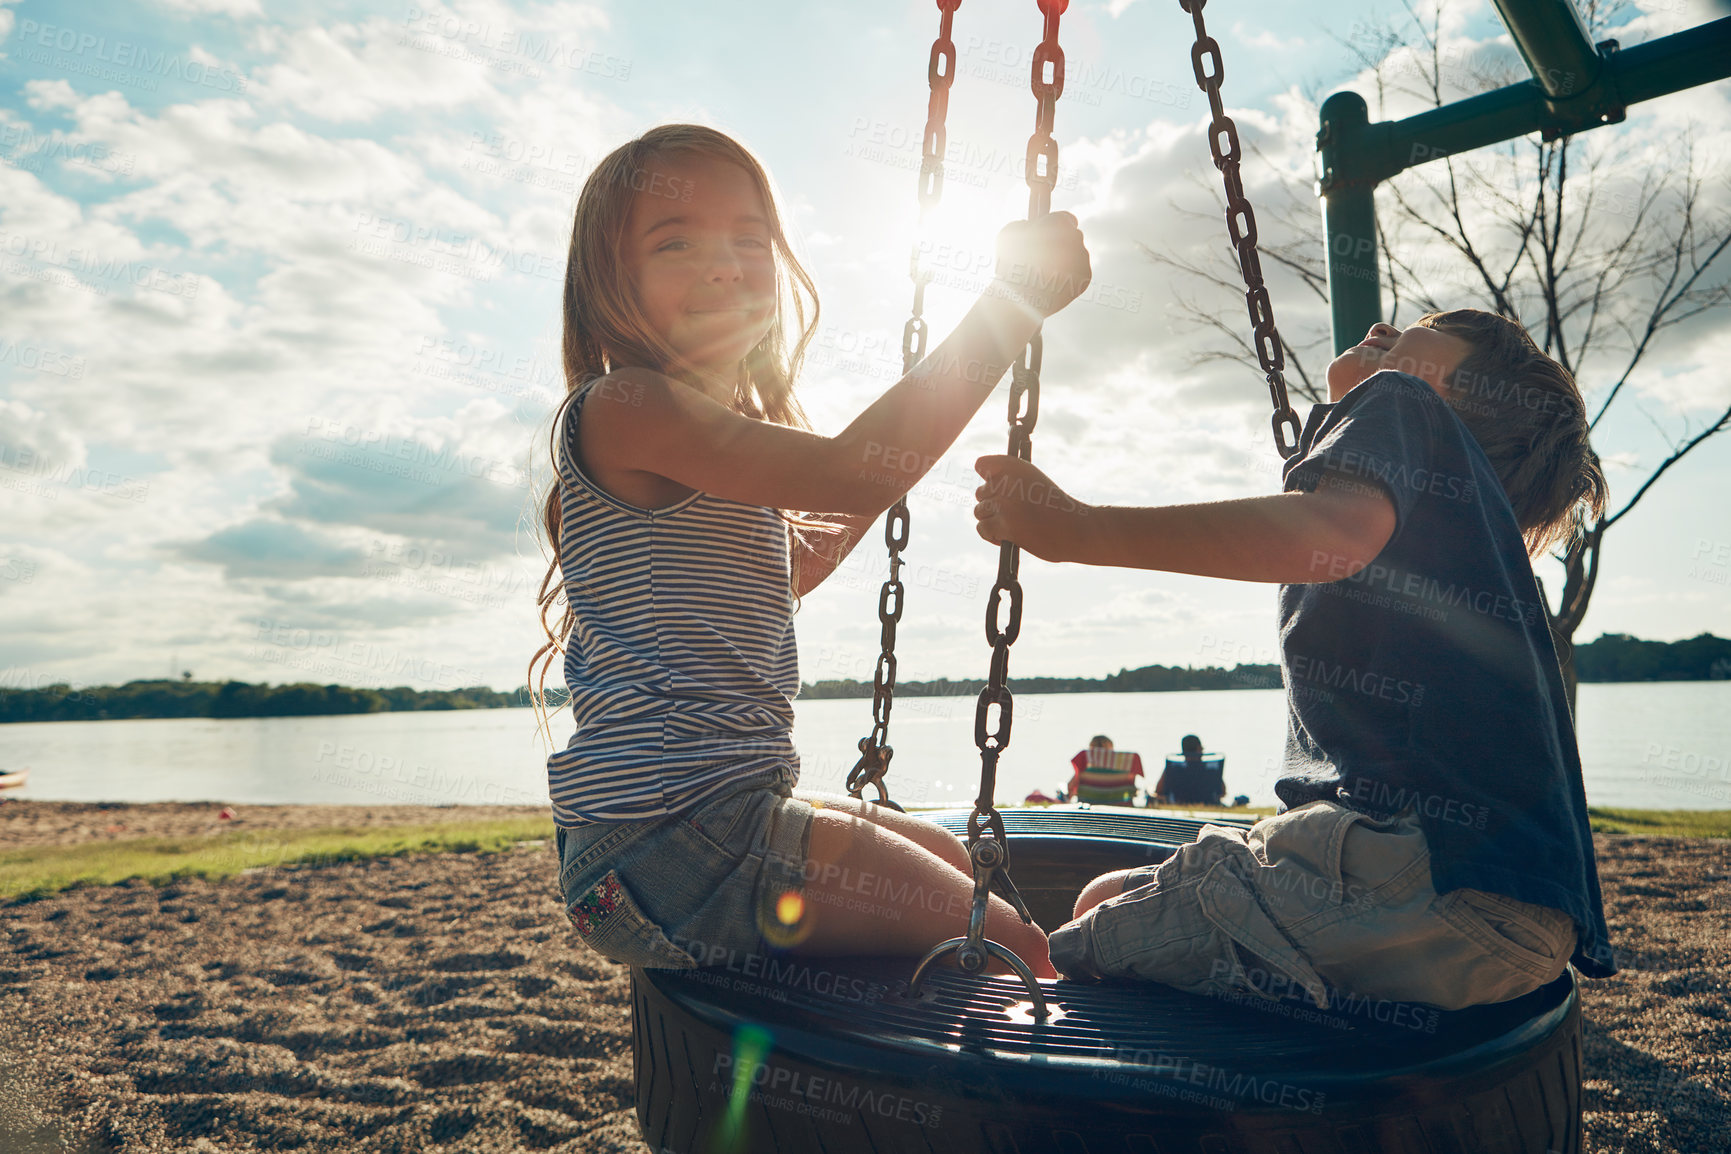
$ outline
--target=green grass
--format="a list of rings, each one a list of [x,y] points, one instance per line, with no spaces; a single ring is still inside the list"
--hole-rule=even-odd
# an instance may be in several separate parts
[[[1672,811],[1629,809],[1589,808],[1590,823],[1594,832],[1679,837],[1731,837],[1731,810],[1707,811],[1686,810]]]
[[[1275,815],[1278,808],[1273,806],[1261,807],[1234,807],[1194,805],[1192,806],[1182,806],[1160,807],[1164,809],[1198,813],[1205,815],[1218,814],[1230,816],[1261,818]],[[1153,812],[1160,812],[1159,808]]]
[[[551,839],[553,831],[549,817],[522,818],[392,827],[323,827],[300,830],[236,831],[208,837],[146,838],[0,851],[0,899],[42,897],[78,886],[114,884],[134,878],[159,884],[194,876],[217,881],[249,869],[300,864],[324,864],[416,853],[461,852],[498,852],[525,841]]]
[[[0,900],[41,897],[79,886],[108,885],[138,878],[159,885],[190,876],[218,880],[255,868],[324,864],[418,853],[503,851],[523,842],[551,839],[553,829],[547,817],[516,818],[381,828],[335,826],[301,830],[233,831],[211,837],[143,838],[0,851]],[[1593,808],[1588,811],[1594,832],[1658,836],[1731,838],[1731,811],[1669,811]],[[1223,814],[1261,817],[1273,814],[1273,808],[1251,807],[1221,810]]]

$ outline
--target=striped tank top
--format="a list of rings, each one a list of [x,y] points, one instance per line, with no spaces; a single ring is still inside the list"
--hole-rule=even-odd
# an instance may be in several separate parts
[[[557,464],[561,513],[559,559],[564,591],[575,613],[564,668],[576,730],[567,747],[548,758],[549,788],[556,825],[569,828],[591,822],[653,819],[688,809],[742,776],[784,765],[799,770],[790,730],[799,682],[790,586],[787,525],[775,511],[698,492],[671,506],[650,510],[628,505],[602,490],[582,470],[577,436],[582,407],[605,378],[583,386],[566,410]]]

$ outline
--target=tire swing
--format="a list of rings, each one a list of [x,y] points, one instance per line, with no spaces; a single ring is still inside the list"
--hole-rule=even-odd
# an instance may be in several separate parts
[[[1048,932],[1066,921],[1081,886],[1101,872],[1162,861],[1201,832],[1202,820],[1077,804],[998,812],[993,801],[996,767],[1013,725],[1007,654],[1020,629],[1019,549],[1005,542],[986,617],[992,673],[978,700],[974,733],[983,764],[975,807],[923,814],[968,840],[976,882],[968,935],[939,944],[910,971],[908,959],[759,957],[698,970],[632,970],[635,1104],[644,1139],[656,1154],[919,1152],[929,1154],[1434,1154],[1480,1150],[1509,1154],[1578,1154],[1581,1149],[1581,1020],[1573,972],[1516,1001],[1449,1012],[1408,1004],[1337,999],[1323,1012],[1297,997],[1207,998],[1146,982],[1041,982],[983,932],[987,893],[994,889]],[[1222,55],[1203,25],[1204,0],[1179,0],[1195,23],[1194,69],[1211,106],[1210,148],[1227,187],[1227,228],[1239,258],[1260,360],[1273,398],[1275,443],[1284,457],[1296,451],[1298,421],[1286,398],[1282,352],[1256,254],[1254,216],[1239,179],[1239,139],[1221,101]],[[890,572],[879,599],[883,646],[874,680],[873,724],[847,788],[893,807],[884,780],[893,752],[887,741],[895,677],[894,633],[902,612],[901,551],[909,539],[905,500],[886,519]],[[1069,0],[1038,0],[1045,34],[1033,57],[1032,86],[1039,108],[1026,156],[1031,218],[1048,211],[1059,151],[1050,131],[1065,72],[1057,27]],[[941,16],[928,70],[931,91],[920,181],[922,216],[941,196],[947,101],[956,59],[950,24],[962,0],[936,0]],[[1009,452],[1027,460],[1038,409],[1041,338],[1037,333],[1011,374]],[[924,276],[914,261],[914,312],[904,331],[904,372],[925,355]],[[1012,963],[1016,977],[983,976],[989,956]],[[1026,899],[1009,880],[1011,853],[1024,872]],[[959,969],[934,965],[953,952]]]

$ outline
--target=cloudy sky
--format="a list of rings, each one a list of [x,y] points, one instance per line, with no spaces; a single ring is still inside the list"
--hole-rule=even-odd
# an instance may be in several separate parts
[[[801,393],[819,428],[835,432],[898,375],[910,245],[919,240],[937,274],[927,313],[944,333],[980,290],[995,229],[1026,210],[1019,164],[1033,114],[1026,65],[1040,28],[1035,4],[970,0],[955,17],[960,73],[951,102],[949,179],[942,210],[922,228],[914,205],[934,4],[914,1],[307,4],[270,13],[256,0],[0,3],[0,676],[8,686],[107,683],[189,669],[200,678],[512,688],[537,640],[531,593],[541,567],[533,500],[546,475],[545,424],[558,395],[559,290],[574,194],[598,157],[656,123],[693,120],[733,133],[765,160],[823,299],[823,320]],[[1188,18],[1170,1],[1076,2],[1062,21],[1070,79],[1056,118],[1063,172],[1054,204],[1081,217],[1097,270],[1089,297],[1049,323],[1037,460],[1085,501],[1151,503],[1250,495],[1278,487],[1260,377],[1196,358],[1208,339],[1177,315],[1175,296],[1211,298],[1148,259],[1140,246],[1204,261],[1220,259],[1201,97],[1190,78]],[[1024,562],[1028,616],[1012,667],[1026,674],[1100,675],[1125,666],[1273,660],[1273,588],[1043,563]],[[1289,203],[1310,172],[1316,101],[1340,86],[1372,91],[1348,49],[1377,51],[1375,29],[1402,11],[1387,0],[1341,0],[1318,7],[1250,0],[1207,10],[1226,57],[1227,102],[1258,153],[1245,178],[1260,204]],[[1697,450],[1614,530],[1583,638],[1609,631],[1666,639],[1731,630],[1731,435]],[[979,624],[996,554],[971,534],[972,458],[1003,446],[1002,405],[994,401],[915,495],[901,678],[984,675],[988,654]],[[1731,396],[1723,318],[1670,333],[1600,430],[1619,497]],[[1609,162],[1625,185],[1674,166],[1678,139],[1693,138],[1712,221],[1731,210],[1731,83],[1633,109]],[[882,550],[875,535],[798,616],[804,677],[870,677]],[[1512,53],[1485,3],[1461,3],[1445,25],[1447,61],[1508,64]],[[1625,46],[1723,13],[1704,0],[1652,0],[1618,19]],[[1321,303],[1289,282],[1276,285],[1276,314],[1289,335],[1318,332]]]

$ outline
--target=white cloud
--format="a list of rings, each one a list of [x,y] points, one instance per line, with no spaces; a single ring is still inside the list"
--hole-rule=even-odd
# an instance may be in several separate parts
[[[262,16],[263,12],[258,0],[155,0],[158,4],[172,12],[190,16],[203,16],[220,15],[234,18]]]
[[[876,76],[788,107],[784,94],[686,92],[636,10],[587,4],[418,6],[298,25],[263,18],[252,4],[163,0],[200,43],[181,56],[246,78],[245,90],[116,91],[82,74],[31,80],[0,111],[0,129],[107,150],[110,166],[0,163],[0,436],[60,471],[0,470],[0,514],[39,576],[4,587],[0,615],[9,653],[89,679],[158,669],[169,646],[202,674],[281,679],[309,672],[260,655],[259,620],[334,631],[366,644],[432,652],[511,685],[535,640],[527,589],[541,567],[518,519],[535,511],[514,473],[546,452],[537,422],[562,386],[557,361],[559,286],[575,190],[597,158],[649,124],[721,110],[784,171],[820,174],[789,211],[824,282],[826,335],[802,391],[821,428],[838,429],[893,379],[909,293],[905,255],[914,217],[911,169],[836,154],[858,116],[896,118]],[[1065,204],[1081,216],[1094,257],[1095,290],[1046,326],[1046,388],[1034,459],[1085,500],[1133,503],[1212,499],[1271,491],[1278,479],[1263,379],[1253,369],[1193,359],[1209,342],[1173,308],[1177,290],[1246,333],[1242,294],[1188,289],[1141,249],[1219,262],[1226,244],[1198,101],[1181,54],[1172,77],[1188,109],[1138,102],[1136,116],[1064,141]],[[1104,574],[1028,561],[1031,625],[1015,661],[1025,671],[1089,673],[1193,653],[1198,629],[1268,638],[1270,590],[1141,574]],[[979,614],[997,559],[971,532],[972,457],[1004,446],[1001,391],[916,496],[915,541],[930,581],[912,588],[903,677],[964,674],[984,668]],[[929,238],[989,257],[996,222],[1021,215],[1026,193],[1017,176],[1026,107],[958,84],[951,138],[968,146]],[[1243,173],[1265,236],[1278,236],[1285,190],[1298,227],[1316,219],[1308,191],[1316,110],[1300,91],[1231,111],[1250,150]],[[825,646],[875,656],[880,545],[874,537],[849,580],[814,593],[800,617],[812,677]],[[1721,85],[1637,109],[1622,132],[1631,171],[1657,170],[1686,123],[1694,123],[1699,155],[1725,154],[1729,89]],[[1711,368],[1731,353],[1713,325],[1684,331],[1629,392],[1661,416],[1698,415],[1725,386]],[[1267,262],[1278,323],[1291,340],[1326,328],[1322,304]],[[961,277],[933,285],[926,304],[935,343],[983,285]],[[1444,35],[1460,59],[1507,63],[1508,45],[1470,39],[1486,10],[1474,5]],[[1608,460],[1653,460],[1650,443],[1606,443]],[[1106,41],[1074,52],[1109,73],[1117,48]],[[376,681],[389,675],[366,667],[329,680]],[[36,350],[28,366],[5,359],[19,341]],[[1391,93],[1389,114],[1417,105]],[[0,44],[13,15],[0,3]]]
[[[187,560],[220,564],[229,580],[264,577],[280,580],[357,573],[366,554],[327,536],[311,532],[295,524],[266,519],[257,519],[225,528],[198,542],[190,543],[179,551]]]
[[[495,635],[520,627],[495,591],[477,608],[472,583],[360,574],[330,580],[373,548],[434,548],[483,566],[520,565],[510,552],[529,493],[519,482],[531,439],[512,406],[470,391],[516,381],[429,375],[447,366],[414,354],[446,330],[439,313],[513,280],[500,255],[560,244],[558,218],[531,197],[499,214],[427,174],[414,155],[360,135],[319,133],[259,111],[254,97],[138,108],[117,92],[84,96],[65,80],[30,82],[26,102],[39,117],[65,117],[76,134],[136,159],[123,191],[85,207],[29,172],[0,165],[0,235],[20,257],[0,279],[0,371],[9,448],[25,452],[35,473],[0,470],[8,527],[42,541],[73,529],[82,541],[114,544],[74,550],[95,573],[125,572],[141,607],[128,626],[129,644],[108,647],[102,665],[114,673],[193,614],[211,622],[208,643],[188,658],[246,675],[246,655],[223,641],[225,622],[314,616],[308,605],[327,602],[351,629],[441,619],[479,608],[475,620],[506,614]],[[285,444],[330,447],[322,433],[361,422],[410,452],[427,481],[382,490],[378,445],[360,454],[358,467],[282,451]],[[89,655],[79,644],[49,645],[54,632],[92,628],[46,605],[75,588],[20,585],[8,634],[26,651],[77,664]],[[40,347],[51,333],[54,353],[82,360],[80,377],[5,370],[6,341]],[[119,494],[69,475],[119,451],[141,470],[101,472],[129,486]],[[414,416],[407,407],[456,394],[448,416]],[[509,588],[519,610],[530,601],[525,581]],[[581,101],[569,101],[561,127],[582,115]]]
[[[1731,332],[1722,321],[1670,353],[1663,361],[1637,373],[1633,382],[1643,396],[1660,402],[1667,410],[1692,418],[1698,430],[1702,418],[1715,419],[1731,405],[1731,382],[1724,369],[1731,360]]]
[[[4,428],[4,448],[0,463],[13,471],[28,472],[44,467],[77,468],[86,462],[86,446],[71,430],[54,427],[45,414],[19,401],[0,400],[0,428]],[[5,350],[10,360],[13,345],[8,343]]]
[[[1244,44],[1258,49],[1292,51],[1301,49],[1305,42],[1301,39],[1295,40],[1285,40],[1270,30],[1253,28],[1249,23],[1243,20],[1235,20],[1232,25],[1233,35]]]
[[[436,50],[443,47],[465,53],[459,42],[450,44],[438,36],[426,38],[426,48],[418,48],[400,20],[374,16],[361,23],[340,23],[329,28],[313,27],[274,37],[280,61],[256,70],[257,96],[264,105],[291,108],[334,122],[362,122],[386,110],[425,107],[451,109],[490,99],[495,93],[492,76],[485,64],[466,55],[452,58]]]
[[[504,3],[478,2],[449,5],[408,5],[399,14],[292,30],[261,29],[254,44],[279,59],[254,72],[258,96],[265,106],[291,107],[334,122],[364,121],[386,110],[425,109],[503,111],[504,94],[530,82],[558,84],[619,67],[604,60],[598,67],[588,34],[607,26],[603,11],[589,4],[542,5],[516,9]]]

